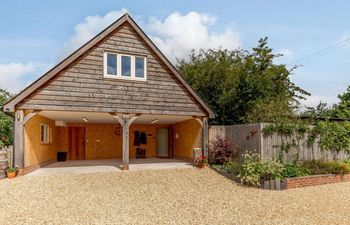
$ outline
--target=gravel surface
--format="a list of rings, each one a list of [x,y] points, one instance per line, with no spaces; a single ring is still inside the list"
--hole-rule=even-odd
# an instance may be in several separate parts
[[[136,171],[83,174],[68,174],[32,177],[19,177],[13,180],[0,180],[0,224],[124,224],[259,224],[350,224],[350,183],[343,183],[280,191],[269,191],[242,187],[207,168],[202,170],[193,169],[179,169]]]

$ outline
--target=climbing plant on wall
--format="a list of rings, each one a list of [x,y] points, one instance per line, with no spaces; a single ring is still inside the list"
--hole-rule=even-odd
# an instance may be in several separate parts
[[[300,122],[293,121],[293,123],[288,122],[277,124],[270,124],[265,127],[263,131],[265,135],[271,135],[276,134],[280,135],[281,139],[280,152],[280,161],[282,157],[283,159],[283,154],[290,149],[292,145],[297,147],[298,151],[295,157],[298,161],[301,146],[300,145],[300,141],[307,133],[307,142],[310,146],[317,140],[322,150],[327,151],[335,152],[334,159],[336,159],[340,152],[343,151],[350,153],[350,122],[346,121],[341,122],[319,121],[314,125],[308,124],[304,122]],[[286,137],[292,137],[292,136],[297,138],[291,142],[286,142]]]

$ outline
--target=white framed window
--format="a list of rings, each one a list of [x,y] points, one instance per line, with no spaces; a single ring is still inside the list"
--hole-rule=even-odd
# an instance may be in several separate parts
[[[40,126],[40,143],[43,144],[49,144],[50,142],[50,128],[48,124],[43,124],[43,122]]]
[[[147,64],[146,57],[141,56],[137,56],[119,53],[104,52],[104,77],[109,78],[121,79],[142,80],[147,80]]]

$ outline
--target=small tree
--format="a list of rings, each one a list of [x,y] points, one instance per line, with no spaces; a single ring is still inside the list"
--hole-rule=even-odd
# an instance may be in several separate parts
[[[223,164],[233,158],[237,156],[233,143],[223,136],[217,135],[214,140],[210,141],[209,146],[209,151],[210,159],[212,163]]]

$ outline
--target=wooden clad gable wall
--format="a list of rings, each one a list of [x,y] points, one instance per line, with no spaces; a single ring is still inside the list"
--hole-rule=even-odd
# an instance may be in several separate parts
[[[107,112],[142,113],[207,116],[206,112],[200,105],[177,79],[173,73],[168,69],[128,23],[124,23],[120,28],[111,34],[91,49],[71,65],[66,68],[46,84],[23,101],[17,108],[22,109],[61,110],[82,111]],[[140,81],[103,78],[103,51],[119,52],[134,55],[141,55],[147,57],[147,81]]]

